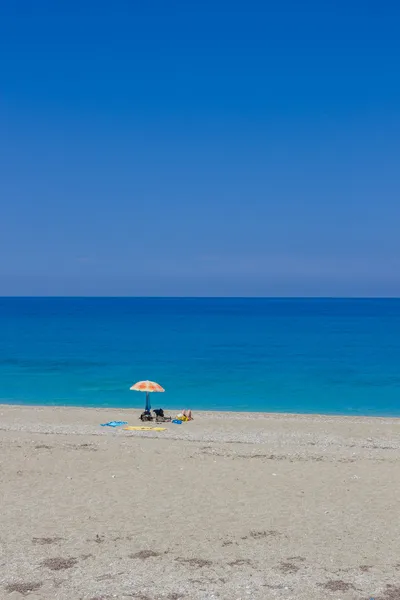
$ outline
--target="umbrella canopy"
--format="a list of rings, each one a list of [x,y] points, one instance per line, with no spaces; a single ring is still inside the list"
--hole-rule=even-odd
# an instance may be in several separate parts
[[[148,381],[140,381],[131,386],[130,390],[144,392],[146,392],[146,402],[145,411],[150,411],[151,407],[150,404],[149,393],[154,392],[164,392],[165,390],[158,383],[146,380]]]

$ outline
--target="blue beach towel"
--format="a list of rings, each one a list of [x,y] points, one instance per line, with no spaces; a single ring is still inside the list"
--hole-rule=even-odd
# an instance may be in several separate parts
[[[101,426],[106,426],[115,427],[125,425],[128,423],[124,421],[112,421],[107,423],[101,424]]]
[[[171,423],[178,424],[182,424],[182,421],[177,419],[175,419],[171,421],[173,422]]]

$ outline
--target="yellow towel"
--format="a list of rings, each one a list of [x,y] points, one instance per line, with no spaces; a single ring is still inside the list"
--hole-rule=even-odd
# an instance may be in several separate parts
[[[122,428],[125,430],[147,431],[163,431],[167,429],[165,428],[157,427],[137,426],[129,426]]]

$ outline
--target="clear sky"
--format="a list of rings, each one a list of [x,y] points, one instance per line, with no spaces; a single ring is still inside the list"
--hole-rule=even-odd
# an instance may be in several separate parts
[[[265,0],[95,0],[3,0],[0,4],[0,295],[257,295],[400,296],[400,5],[399,1]]]

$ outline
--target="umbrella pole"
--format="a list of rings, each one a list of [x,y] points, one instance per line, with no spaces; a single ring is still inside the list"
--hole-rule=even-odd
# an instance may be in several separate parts
[[[151,409],[150,405],[149,396],[149,392],[146,392],[146,402],[145,411],[146,411],[150,412],[150,407]]]

